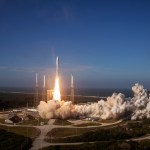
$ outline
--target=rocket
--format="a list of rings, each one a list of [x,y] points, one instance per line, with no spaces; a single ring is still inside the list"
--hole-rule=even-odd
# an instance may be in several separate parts
[[[57,55],[56,60],[56,78],[58,78],[58,75],[59,71],[58,73],[59,61],[59,57]]]

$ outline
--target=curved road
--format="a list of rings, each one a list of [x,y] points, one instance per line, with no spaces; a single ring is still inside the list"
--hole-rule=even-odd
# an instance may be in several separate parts
[[[45,147],[47,147],[51,145],[71,145],[84,144],[82,143],[49,143],[43,140],[46,138],[48,131],[49,133],[52,129],[60,127],[58,128],[64,128],[64,126],[58,125],[53,125],[53,124],[55,120],[52,120],[50,124],[52,125],[35,126],[21,125],[7,125],[8,126],[19,126],[30,127],[34,127],[40,130],[41,131],[39,136],[36,138],[32,144],[33,146],[29,149],[32,150],[36,150],[41,149]],[[99,126],[88,126],[88,128],[97,127],[102,127],[107,126],[116,125],[122,121],[120,119],[120,121],[113,123],[109,123],[105,124],[107,123],[102,124]],[[148,136],[131,139],[129,139],[126,141],[133,140],[137,141],[141,140],[150,139],[150,135],[146,135]],[[77,127],[70,125],[69,126],[65,126],[65,128],[87,128],[87,126],[85,127]],[[0,124],[2,125],[6,125],[6,124]],[[92,141],[91,143],[93,143]]]
[[[51,131],[53,129],[58,127],[60,128],[64,128],[64,126],[60,125],[53,125],[53,124],[55,120],[52,120],[51,124],[50,122],[51,125],[38,126],[34,126],[34,127],[39,129],[41,132],[40,136],[36,138],[32,144],[33,145],[30,150],[36,150],[40,149],[44,147],[47,147],[51,145],[72,145],[83,144],[81,143],[49,143],[43,140],[46,138],[47,133]],[[114,123],[108,124],[109,123],[104,123],[99,126],[88,126],[88,128],[98,127],[109,126],[117,124],[123,121],[121,120],[119,121],[118,121]],[[77,127],[70,125],[69,126],[65,126],[65,128],[87,128],[87,126],[85,127]]]

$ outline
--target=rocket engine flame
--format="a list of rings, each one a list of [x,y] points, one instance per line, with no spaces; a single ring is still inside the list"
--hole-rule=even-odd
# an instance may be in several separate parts
[[[59,78],[57,77],[55,81],[55,86],[54,91],[53,100],[60,101],[61,99],[60,89],[59,84]]]

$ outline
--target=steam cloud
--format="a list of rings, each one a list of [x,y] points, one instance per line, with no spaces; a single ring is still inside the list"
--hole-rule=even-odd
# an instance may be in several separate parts
[[[150,118],[150,100],[146,90],[145,90],[143,86],[136,83],[132,88],[133,94],[134,92],[134,97],[132,98],[125,98],[125,94],[119,93],[120,94],[115,93],[110,97],[107,98],[107,100],[101,100],[96,103],[79,105],[73,105],[71,101],[66,102],[64,101],[59,101],[49,100],[47,103],[43,101],[40,101],[38,108],[39,113],[42,118],[48,118],[46,119],[56,118],[60,118],[65,119],[70,118],[74,118],[91,117],[103,119],[112,119],[110,118],[118,119],[124,117],[130,117],[132,121],[133,120],[141,119],[146,118]]]

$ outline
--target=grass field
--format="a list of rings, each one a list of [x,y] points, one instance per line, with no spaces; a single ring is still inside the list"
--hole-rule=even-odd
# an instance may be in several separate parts
[[[5,123],[5,119],[0,119],[0,123],[4,124]]]
[[[44,122],[44,124],[47,124],[48,120],[49,119],[45,119],[39,118],[39,120],[33,119],[35,120],[24,120],[16,124],[19,125],[25,125],[36,126],[40,125],[41,122]],[[5,124],[8,124],[6,123],[5,123],[5,119],[0,119],[0,123]]]
[[[112,141],[100,141],[89,143],[89,142],[81,144],[75,145],[59,145],[51,146],[40,149],[41,150],[149,150],[150,148],[150,140],[145,140],[138,142],[132,141],[128,141],[128,142],[123,140],[119,141],[115,141],[111,140]]]
[[[72,125],[72,123],[66,120],[58,119],[56,119],[54,123],[54,125],[60,125],[64,126],[68,125]]]
[[[92,131],[99,129],[107,129],[115,127],[118,125],[124,124],[124,122],[121,122],[116,125],[104,126],[105,127],[101,126],[103,127],[100,126],[102,124],[98,123],[88,123],[77,125],[72,128],[66,128],[68,127],[60,128],[56,128],[49,132],[48,132],[47,136],[50,137],[56,138],[61,137],[74,136],[83,134],[87,132]],[[99,126],[100,127],[93,127],[95,126]],[[87,128],[81,128],[83,127],[87,127]],[[92,126],[90,127],[87,126]]]
[[[104,123],[114,123],[119,120],[112,119],[108,119],[106,120],[102,120],[99,122]]]
[[[78,135],[85,133],[89,131],[95,130],[97,128],[56,128],[52,130],[53,131],[48,132],[47,136],[50,137],[56,138],[61,137],[73,136]]]
[[[3,129],[7,131],[8,132],[10,132],[25,136],[25,137],[29,137],[33,139],[37,137],[40,133],[40,130],[33,127],[22,127],[18,126],[20,127],[16,126],[10,126],[0,125],[0,129]]]
[[[24,120],[18,124],[21,125],[28,125],[35,126],[39,126],[42,121],[45,125],[46,123],[47,125],[48,119],[44,119],[40,118],[39,120],[34,119],[36,120]]]
[[[100,126],[102,124],[98,123],[92,122],[90,123],[86,123],[75,125],[74,126],[80,127],[93,126]]]
[[[31,147],[32,143],[32,139],[28,137],[27,137],[17,134],[10,132],[5,131],[7,130],[0,129],[0,149],[3,150],[27,150]]]

